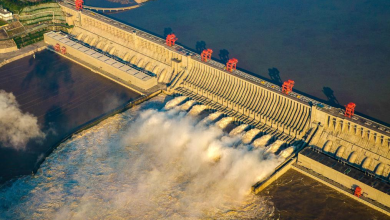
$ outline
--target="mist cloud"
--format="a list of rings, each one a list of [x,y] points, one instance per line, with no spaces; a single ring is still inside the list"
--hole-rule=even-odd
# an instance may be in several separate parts
[[[251,185],[270,174],[279,163],[275,154],[269,154],[260,148],[254,149],[249,145],[241,144],[239,136],[231,137],[216,126],[199,125],[194,117],[176,108],[167,111],[152,109],[145,110],[141,112],[134,109],[106,120],[94,127],[79,134],[63,144],[47,158],[35,176],[18,180],[8,188],[0,189],[0,214],[0,218],[53,219],[197,219],[201,218],[220,219],[258,218],[265,219],[272,210],[263,199],[250,193]]]
[[[37,118],[29,113],[23,113],[19,107],[15,97],[12,93],[8,93],[0,89],[0,141],[3,146],[7,147],[11,147],[18,150],[23,150],[30,139],[35,138],[43,138],[45,135],[40,129],[38,125]]]

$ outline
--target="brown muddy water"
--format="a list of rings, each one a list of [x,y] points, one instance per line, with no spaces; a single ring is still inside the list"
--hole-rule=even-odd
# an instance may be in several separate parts
[[[294,170],[289,170],[283,175],[268,187],[263,190],[259,195],[265,198],[275,206],[275,218],[286,219],[321,219],[325,220],[330,219],[376,219],[374,220],[390,219],[390,217],[382,213],[370,208],[319,182]]]

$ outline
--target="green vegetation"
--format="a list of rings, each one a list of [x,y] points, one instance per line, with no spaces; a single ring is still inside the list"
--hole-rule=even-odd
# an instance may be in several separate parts
[[[42,4],[34,6],[25,7],[22,11],[19,16],[20,22],[25,26],[30,26],[42,23],[52,23],[53,19],[53,15],[54,17],[55,23],[60,23],[65,24],[66,20],[65,16],[63,12],[57,3],[44,3],[46,4]]]
[[[43,34],[47,32],[47,30],[45,29],[39,31],[34,33],[30,33],[25,36],[21,37],[15,37],[14,40],[18,47],[19,48],[35,43],[39,41],[43,40]]]
[[[25,35],[21,36],[18,36],[13,38],[18,48],[21,48],[38,42],[43,40],[43,35],[48,32],[53,30],[53,28],[57,31],[61,30],[62,31],[67,32],[67,28],[69,28],[73,27],[66,24],[60,24],[55,26],[51,25],[50,27],[46,26],[44,28],[40,28],[36,31],[33,33],[29,33]]]
[[[7,24],[9,23],[1,19],[0,20],[0,26],[2,26]]]
[[[1,5],[5,8],[14,13],[16,13],[18,14],[24,7],[29,6],[38,5],[42,3],[50,2],[54,2],[54,0],[43,0],[40,2],[30,2],[18,0],[0,0],[0,5]]]

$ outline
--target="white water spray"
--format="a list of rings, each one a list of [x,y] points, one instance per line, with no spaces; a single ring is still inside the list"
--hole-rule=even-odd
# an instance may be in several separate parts
[[[178,97],[177,97],[167,102],[165,106],[165,109],[169,110],[170,109],[178,105],[187,99],[187,97],[185,96],[180,96]]]
[[[275,142],[268,146],[267,150],[265,151],[271,153],[276,153],[279,149],[285,142],[281,140],[276,140]]]
[[[272,137],[273,136],[266,134],[268,135],[263,135],[262,137],[258,138],[253,142],[253,146],[256,147],[265,147],[266,145]]]
[[[279,157],[283,158],[284,159],[288,157],[294,152],[296,148],[295,146],[290,146],[292,147],[289,147],[283,150],[279,155]]]
[[[177,110],[159,111],[153,109],[137,112],[135,108],[107,120],[77,135],[57,148],[45,161],[35,176],[27,176],[15,181],[10,185],[0,189],[0,219],[200,219],[220,219],[263,218],[270,212],[260,197],[247,194],[253,184],[269,175],[280,162],[274,155],[264,156],[264,151],[259,149],[249,150],[245,147],[232,147],[239,137],[223,136],[223,132],[215,126],[195,126],[198,121]]]
[[[226,128],[232,121],[233,123],[234,118],[232,117],[225,117],[223,118],[216,123],[217,126],[222,129]]]
[[[190,100],[184,103],[184,104],[180,106],[180,109],[184,111],[188,111],[196,102],[194,100]]]
[[[245,129],[249,127],[248,126],[247,124],[243,124],[241,125],[240,125],[233,129],[229,134],[231,136],[235,136],[241,134],[243,132],[244,132]]]
[[[188,114],[193,116],[197,116],[198,115],[203,111],[209,108],[208,106],[204,105],[197,105],[193,106],[193,107]]]
[[[224,114],[220,112],[215,112],[208,115],[208,116],[200,121],[199,124],[200,125],[205,126],[203,125],[208,125],[212,122],[218,118],[222,115]]]
[[[245,133],[242,139],[242,141],[244,144],[248,144],[252,142],[252,141],[255,137],[257,135],[261,132],[259,129],[255,128],[253,129],[252,129]]]

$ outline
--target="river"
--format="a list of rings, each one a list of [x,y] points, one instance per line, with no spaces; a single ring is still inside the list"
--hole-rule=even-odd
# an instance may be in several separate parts
[[[0,68],[0,89],[8,93],[12,93],[15,97],[21,111],[25,113],[28,113],[37,118],[39,126],[46,136],[43,140],[31,140],[22,149],[2,146],[0,149],[0,183],[20,175],[30,174],[37,169],[41,161],[51,151],[55,144],[84,124],[105,113],[124,104],[125,103],[140,96],[140,95],[111,81],[52,52],[45,50],[36,54],[36,58],[29,56],[6,65]]]

